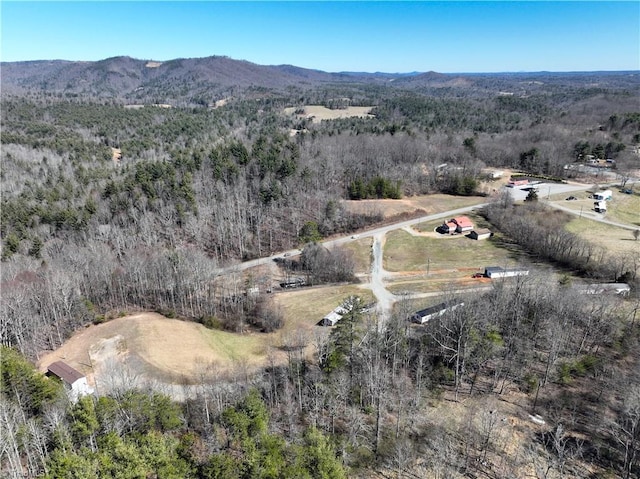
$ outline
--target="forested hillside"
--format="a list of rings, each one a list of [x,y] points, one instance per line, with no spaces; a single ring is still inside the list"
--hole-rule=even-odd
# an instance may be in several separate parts
[[[639,167],[640,123],[638,73],[545,74],[444,76],[435,74],[401,76],[336,74],[286,67],[264,67],[219,57],[152,64],[124,57],[94,63],[2,64],[1,132],[1,300],[3,473],[19,478],[21,466],[29,476],[62,477],[368,477],[376,471],[383,477],[566,477],[637,477],[640,454],[640,415],[637,295],[626,301],[575,296],[566,284],[551,285],[536,277],[464,299],[468,306],[422,330],[407,327],[408,306],[400,305],[384,328],[357,304],[310,359],[291,351],[289,365],[266,367],[260,375],[217,383],[210,376],[197,398],[179,404],[156,392],[134,390],[68,405],[54,384],[29,370],[27,363],[58,347],[76,330],[129,311],[150,310],[211,326],[258,334],[277,312],[223,279],[226,266],[296,248],[306,248],[302,269],[333,261],[348,270],[318,277],[320,282],[349,278],[349,258],[329,259],[306,244],[335,235],[349,235],[384,220],[380,210],[357,214],[344,207],[343,200],[404,197],[440,192],[456,195],[492,194],[491,188],[481,187],[487,168],[508,168],[565,180],[578,172],[564,167],[589,157],[614,160],[619,178],[628,178]],[[539,207],[495,201],[484,217],[538,260],[593,279],[637,281],[638,259],[614,263],[579,239],[544,225],[552,217]],[[552,430],[508,422],[491,404],[512,401],[517,397],[546,417]],[[371,107],[370,116],[318,121],[303,114],[308,104],[343,110],[353,105]],[[451,415],[438,417],[436,403],[452,399]],[[562,257],[550,255],[551,237]],[[457,416],[461,402],[470,406]]]

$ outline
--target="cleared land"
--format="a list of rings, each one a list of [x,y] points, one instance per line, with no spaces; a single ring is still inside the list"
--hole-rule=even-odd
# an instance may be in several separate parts
[[[299,348],[301,354],[312,355],[315,336],[329,334],[330,329],[315,326],[321,319],[351,294],[359,295],[367,302],[375,301],[372,292],[363,285],[347,284],[332,286],[304,288],[272,294],[275,305],[283,315],[285,322],[283,329],[270,334],[258,333],[236,334],[207,328],[197,323],[166,318],[156,313],[142,313],[120,318],[79,331],[58,350],[41,358],[39,364],[42,369],[59,358],[88,375],[95,385],[94,375],[101,381],[112,373],[114,362],[127,365],[133,377],[152,378],[167,384],[193,384],[198,382],[205,368],[212,368],[221,375],[254,370],[268,363],[281,363],[287,360],[287,350]],[[489,240],[475,241],[463,235],[441,235],[434,232],[441,220],[417,225],[409,230],[397,230],[387,234],[383,260],[388,290],[398,295],[405,293],[434,293],[490,286],[491,280],[470,277],[490,265],[508,267],[515,266],[523,260],[530,261],[517,245],[511,244],[499,232]],[[350,211],[367,212],[380,211],[387,218],[417,213],[431,214],[488,201],[487,197],[454,197],[447,195],[431,195],[394,200],[346,201],[345,205]],[[640,242],[634,240],[633,232],[583,218],[576,217],[566,224],[567,229],[608,250],[637,253]],[[372,238],[355,238],[343,246],[352,252],[358,274],[368,282],[371,265]],[[618,220],[639,224],[640,196],[617,194],[613,202]],[[281,273],[274,263],[247,271],[260,287],[277,279]],[[578,210],[592,203],[585,193],[576,201],[555,200]],[[440,302],[436,296],[411,300],[411,310]],[[472,213],[471,217],[477,227],[487,227],[482,218]],[[537,264],[534,269],[548,267]]]
[[[366,303],[374,301],[374,297],[370,290],[349,284],[337,286],[305,288],[276,295],[275,300],[280,307],[285,319],[285,325],[283,333],[305,330],[310,331],[324,316],[342,303],[349,295],[357,295],[363,298]]]
[[[62,360],[87,375],[90,382],[106,384],[117,366],[126,366],[130,377],[144,379],[151,378],[167,384],[192,384],[198,382],[204,368],[212,368],[220,374],[232,373],[240,368],[253,371],[269,361],[280,364],[286,361],[285,347],[295,344],[308,346],[304,354],[310,354],[314,329],[327,334],[327,329],[315,327],[318,321],[351,294],[361,295],[367,301],[373,301],[372,293],[355,285],[346,285],[324,288],[310,288],[276,294],[276,303],[281,309],[285,317],[285,326],[279,331],[267,334],[257,333],[236,334],[224,331],[208,329],[197,323],[168,318],[156,313],[145,312],[115,319],[102,324],[90,326],[76,333],[61,348],[42,357],[37,364],[43,372],[48,365],[57,360]]]
[[[342,203],[347,211],[354,213],[365,214],[381,214],[386,218],[392,217],[405,214],[411,214],[416,213],[422,215],[436,214],[437,213],[481,203],[488,201],[488,198],[479,196],[461,197],[442,194],[436,194],[432,195],[424,195],[409,197],[398,200],[387,199],[381,200],[346,200]]]
[[[350,252],[351,252],[355,267],[355,274],[366,274],[370,272],[371,268],[371,250],[373,242],[371,238],[364,238],[360,239],[357,239],[340,247]]]
[[[463,235],[459,235],[435,237],[431,236],[414,236],[402,230],[397,230],[387,235],[384,256],[384,267],[386,271],[395,272],[417,271],[433,273],[478,270],[490,265],[509,266],[514,264],[517,258],[512,257],[510,251],[504,249],[497,246],[493,239],[478,241],[472,240]]]
[[[352,106],[340,109],[330,109],[320,105],[307,105],[302,108],[294,107],[285,108],[284,113],[288,115],[295,115],[300,118],[312,119],[312,123],[319,123],[323,120],[332,120],[342,118],[356,117],[365,118],[370,118],[374,116],[370,114],[372,107]],[[301,110],[304,112],[297,114],[294,112]]]
[[[256,367],[263,363],[269,348],[267,339],[258,334],[240,335],[222,331],[210,330],[197,323],[167,318],[155,313],[141,313],[115,319],[102,324],[90,326],[76,334],[57,350],[41,358],[38,365],[43,369],[53,361],[61,359],[91,377],[91,372],[102,371],[108,375],[107,363],[114,360],[132,366],[136,373],[150,376],[162,381],[187,383],[197,380],[202,364],[215,365],[221,371],[228,370],[238,362],[250,367]],[[272,336],[271,340],[275,343],[276,338]]]
[[[607,252],[640,254],[640,241],[634,240],[633,231],[582,218],[575,218],[566,225],[567,230],[579,236],[590,243],[603,247]]]

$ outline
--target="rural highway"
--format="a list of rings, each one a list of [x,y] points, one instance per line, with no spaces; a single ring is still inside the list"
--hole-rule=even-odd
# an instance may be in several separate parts
[[[348,236],[322,241],[321,244],[327,247],[342,245],[361,238],[375,237],[379,235],[384,235],[391,231],[438,219],[449,218],[486,206],[489,203],[481,203],[479,204],[435,214],[423,216],[387,225]],[[218,269],[217,274],[222,274],[246,270],[246,269],[269,263],[274,260],[296,255],[300,253],[300,249],[293,249],[270,256],[247,261]]]

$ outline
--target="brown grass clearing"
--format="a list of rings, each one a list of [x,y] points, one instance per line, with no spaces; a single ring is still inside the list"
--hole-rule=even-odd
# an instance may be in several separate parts
[[[258,333],[238,334],[208,329],[197,323],[166,318],[156,313],[147,312],[115,319],[102,324],[89,326],[72,336],[61,348],[42,357],[37,364],[43,370],[55,360],[62,360],[91,377],[92,372],[102,370],[108,375],[107,363],[112,360],[131,365],[138,375],[173,382],[178,379],[186,383],[197,381],[204,365],[215,365],[217,370],[223,373],[233,370],[240,363],[250,369],[256,369],[264,364],[268,354],[273,352],[280,344],[277,334],[262,334]],[[285,361],[284,355],[275,352],[280,361]]]
[[[435,214],[454,209],[470,206],[488,201],[488,198],[480,196],[461,197],[442,194],[435,194],[433,195],[423,195],[408,197],[397,200],[388,199],[352,200],[344,200],[342,203],[346,210],[355,214],[382,214],[384,218],[388,218],[404,214],[411,214],[415,213],[421,215]]]
[[[374,298],[371,291],[358,285],[346,284],[345,285],[304,288],[294,291],[275,294],[276,304],[281,308],[286,322],[282,333],[304,330],[310,331],[324,316],[342,303],[349,295],[356,295],[362,297],[365,303],[373,302]]]
[[[304,113],[296,115],[298,117],[312,119],[313,123],[319,123],[323,120],[330,120],[342,118],[356,117],[365,118],[370,118],[374,117],[370,113],[373,107],[351,106],[341,109],[330,109],[320,105],[306,105],[303,107]],[[294,115],[296,111],[300,107],[291,107],[285,108],[284,113],[287,115]]]
[[[371,265],[372,257],[371,250],[373,242],[373,238],[363,238],[340,246],[351,253],[354,262],[356,274],[368,274],[371,270]]]
[[[114,147],[111,148],[112,154],[112,161],[117,164],[119,164],[121,160],[122,156],[121,150],[118,148],[112,148]]]
[[[640,241],[636,241],[633,235],[633,231],[598,222],[583,218],[574,218],[566,225],[566,229],[592,244],[600,246],[609,252],[614,253],[623,253],[640,254]]]
[[[491,240],[474,241],[463,235],[456,235],[447,240],[442,240],[428,236],[413,236],[403,230],[396,230],[387,235],[384,253],[384,266],[386,271],[417,271],[430,272],[440,270],[457,271],[461,268],[469,268],[478,269],[494,265],[504,266],[514,264],[511,252],[498,246]]]

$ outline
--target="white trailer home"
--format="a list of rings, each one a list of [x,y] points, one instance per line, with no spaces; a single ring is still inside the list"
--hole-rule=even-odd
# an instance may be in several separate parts
[[[464,306],[464,302],[445,302],[424,309],[416,312],[408,319],[412,322],[420,324],[424,324],[434,317],[438,317],[444,314],[449,311],[453,311],[458,308]]]
[[[612,199],[612,190],[605,190],[594,193],[593,198],[597,201],[608,201]]]
[[[507,269],[500,267],[485,267],[485,271],[484,275],[489,278],[495,279],[498,278],[502,278],[518,276],[524,276],[529,274],[529,270],[523,269]]]
[[[606,201],[600,200],[602,201],[598,201],[594,202],[594,210],[599,213],[605,213],[607,209],[607,206]]]

